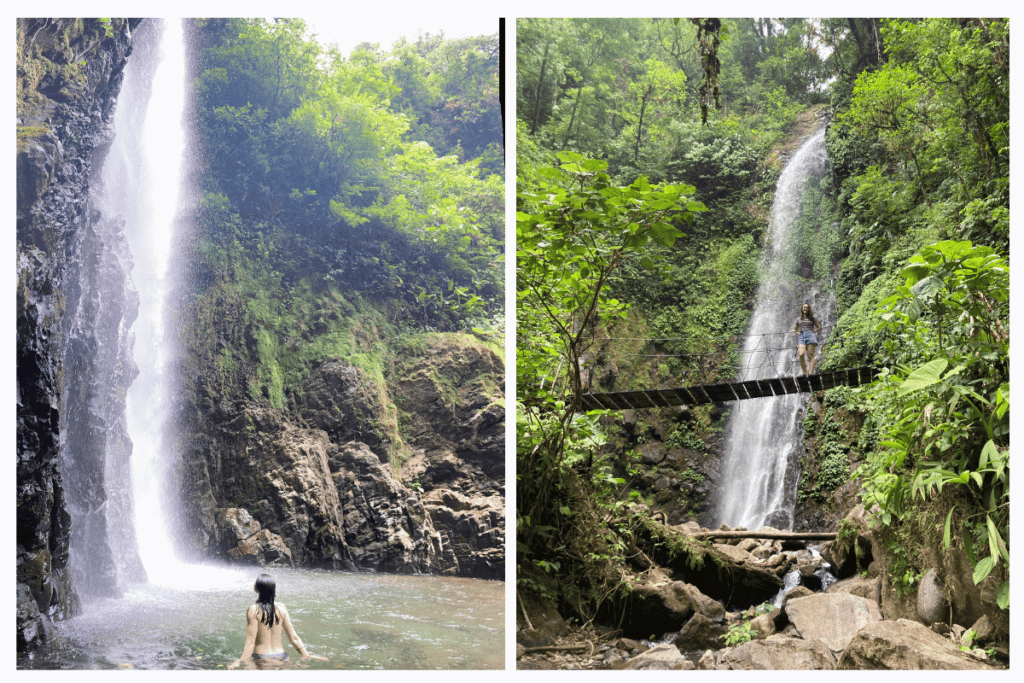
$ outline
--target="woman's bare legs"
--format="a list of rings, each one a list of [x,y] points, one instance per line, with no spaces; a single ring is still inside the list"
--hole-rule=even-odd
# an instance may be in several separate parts
[[[798,347],[798,356],[801,367],[804,375],[807,375],[806,355],[806,351],[807,347],[801,343]]]
[[[809,372],[806,372],[806,374],[813,375],[815,371],[816,362],[815,353],[817,344],[807,344],[807,351],[809,359]]]

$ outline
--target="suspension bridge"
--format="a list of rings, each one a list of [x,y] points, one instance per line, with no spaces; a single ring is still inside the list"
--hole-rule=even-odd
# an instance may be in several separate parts
[[[728,337],[728,342],[711,351],[669,353],[632,354],[639,360],[660,361],[672,358],[689,359],[723,355],[723,346],[743,344],[740,363],[735,366],[734,376],[744,378],[733,381],[712,383],[694,382],[687,386],[626,391],[589,393],[582,396],[582,410],[610,409],[616,410],[694,405],[823,391],[840,386],[858,386],[874,382],[880,371],[876,368],[865,366],[804,375],[797,357],[796,338],[792,331],[736,336]],[[670,342],[693,342],[693,339],[632,339],[627,341],[665,345]],[[828,340],[825,327],[818,335],[823,341],[817,348],[816,358],[821,362]],[[617,338],[603,338],[610,341]],[[709,340],[702,340],[706,346]]]

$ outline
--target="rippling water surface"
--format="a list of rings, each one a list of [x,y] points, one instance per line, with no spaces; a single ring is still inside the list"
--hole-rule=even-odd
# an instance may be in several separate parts
[[[504,669],[504,583],[444,577],[406,576],[276,569],[269,571],[277,583],[277,599],[288,607],[295,629],[311,654],[327,657],[327,661],[300,660],[288,642],[284,644],[291,658],[284,668],[333,669]],[[174,586],[147,584],[138,586],[119,599],[107,599],[85,604],[81,615],[56,625],[55,639],[47,650],[18,658],[18,668],[218,669],[237,659],[244,645],[245,613],[255,596],[252,586],[260,570],[212,569],[201,571],[202,578]]]

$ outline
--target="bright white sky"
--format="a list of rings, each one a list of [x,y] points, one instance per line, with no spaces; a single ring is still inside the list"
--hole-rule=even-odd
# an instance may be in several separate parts
[[[420,13],[403,11],[397,7],[388,12],[388,3],[368,2],[376,11],[363,17],[352,13],[350,4],[336,14],[323,16],[299,14],[308,24],[320,43],[325,45],[336,44],[344,56],[349,56],[353,48],[362,42],[379,43],[382,50],[388,51],[397,40],[404,36],[409,42],[414,42],[420,32],[438,34],[443,31],[445,37],[452,38],[498,34],[498,15],[493,11],[474,14],[460,11],[422,11],[427,3],[419,5]]]

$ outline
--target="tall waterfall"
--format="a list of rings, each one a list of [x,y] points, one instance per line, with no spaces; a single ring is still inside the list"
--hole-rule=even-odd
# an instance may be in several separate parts
[[[738,379],[747,380],[800,374],[796,352],[797,340],[793,330],[802,303],[809,303],[826,334],[832,325],[834,298],[829,289],[798,275],[799,266],[792,241],[794,223],[800,215],[805,186],[809,180],[820,180],[825,170],[824,125],[805,141],[786,166],[778,182],[767,243],[762,256],[760,283],[753,315],[749,324],[741,365],[749,369]],[[756,529],[766,525],[783,529],[792,528],[796,496],[803,413],[808,398],[803,393],[784,396],[738,401],[732,409],[725,432],[725,460],[718,497],[718,519],[729,525]],[[819,343],[827,338],[819,333]]]
[[[138,301],[138,316],[130,328],[134,342],[131,351],[138,374],[127,390],[125,414],[131,454],[129,462],[107,456],[107,481],[113,497],[117,487],[129,488],[131,504],[108,512],[111,544],[115,558],[134,549],[119,546],[123,540],[135,544],[149,580],[163,584],[178,574],[171,536],[172,520],[165,519],[167,482],[172,480],[162,436],[166,425],[173,386],[167,371],[169,332],[165,328],[168,270],[175,220],[178,213],[184,150],[183,115],[185,88],[183,30],[180,20],[145,21],[136,36],[136,48],[128,62],[114,120],[115,137],[103,166],[93,202],[106,224],[119,226],[127,239],[133,265],[130,275]]]
[[[184,49],[181,21],[168,19],[165,23],[158,66],[153,79],[152,91],[138,141],[141,146],[137,169],[136,220],[129,223],[127,233],[135,261],[132,277],[139,291],[139,316],[135,324],[134,356],[140,374],[129,390],[127,404],[128,430],[133,443],[131,478],[135,501],[135,518],[140,554],[151,581],[164,582],[168,569],[175,566],[170,520],[164,518],[168,507],[164,488],[171,479],[162,436],[168,419],[170,383],[167,362],[168,332],[165,328],[164,304],[168,293],[168,268],[173,232],[179,201],[184,149],[183,114],[185,90]]]

